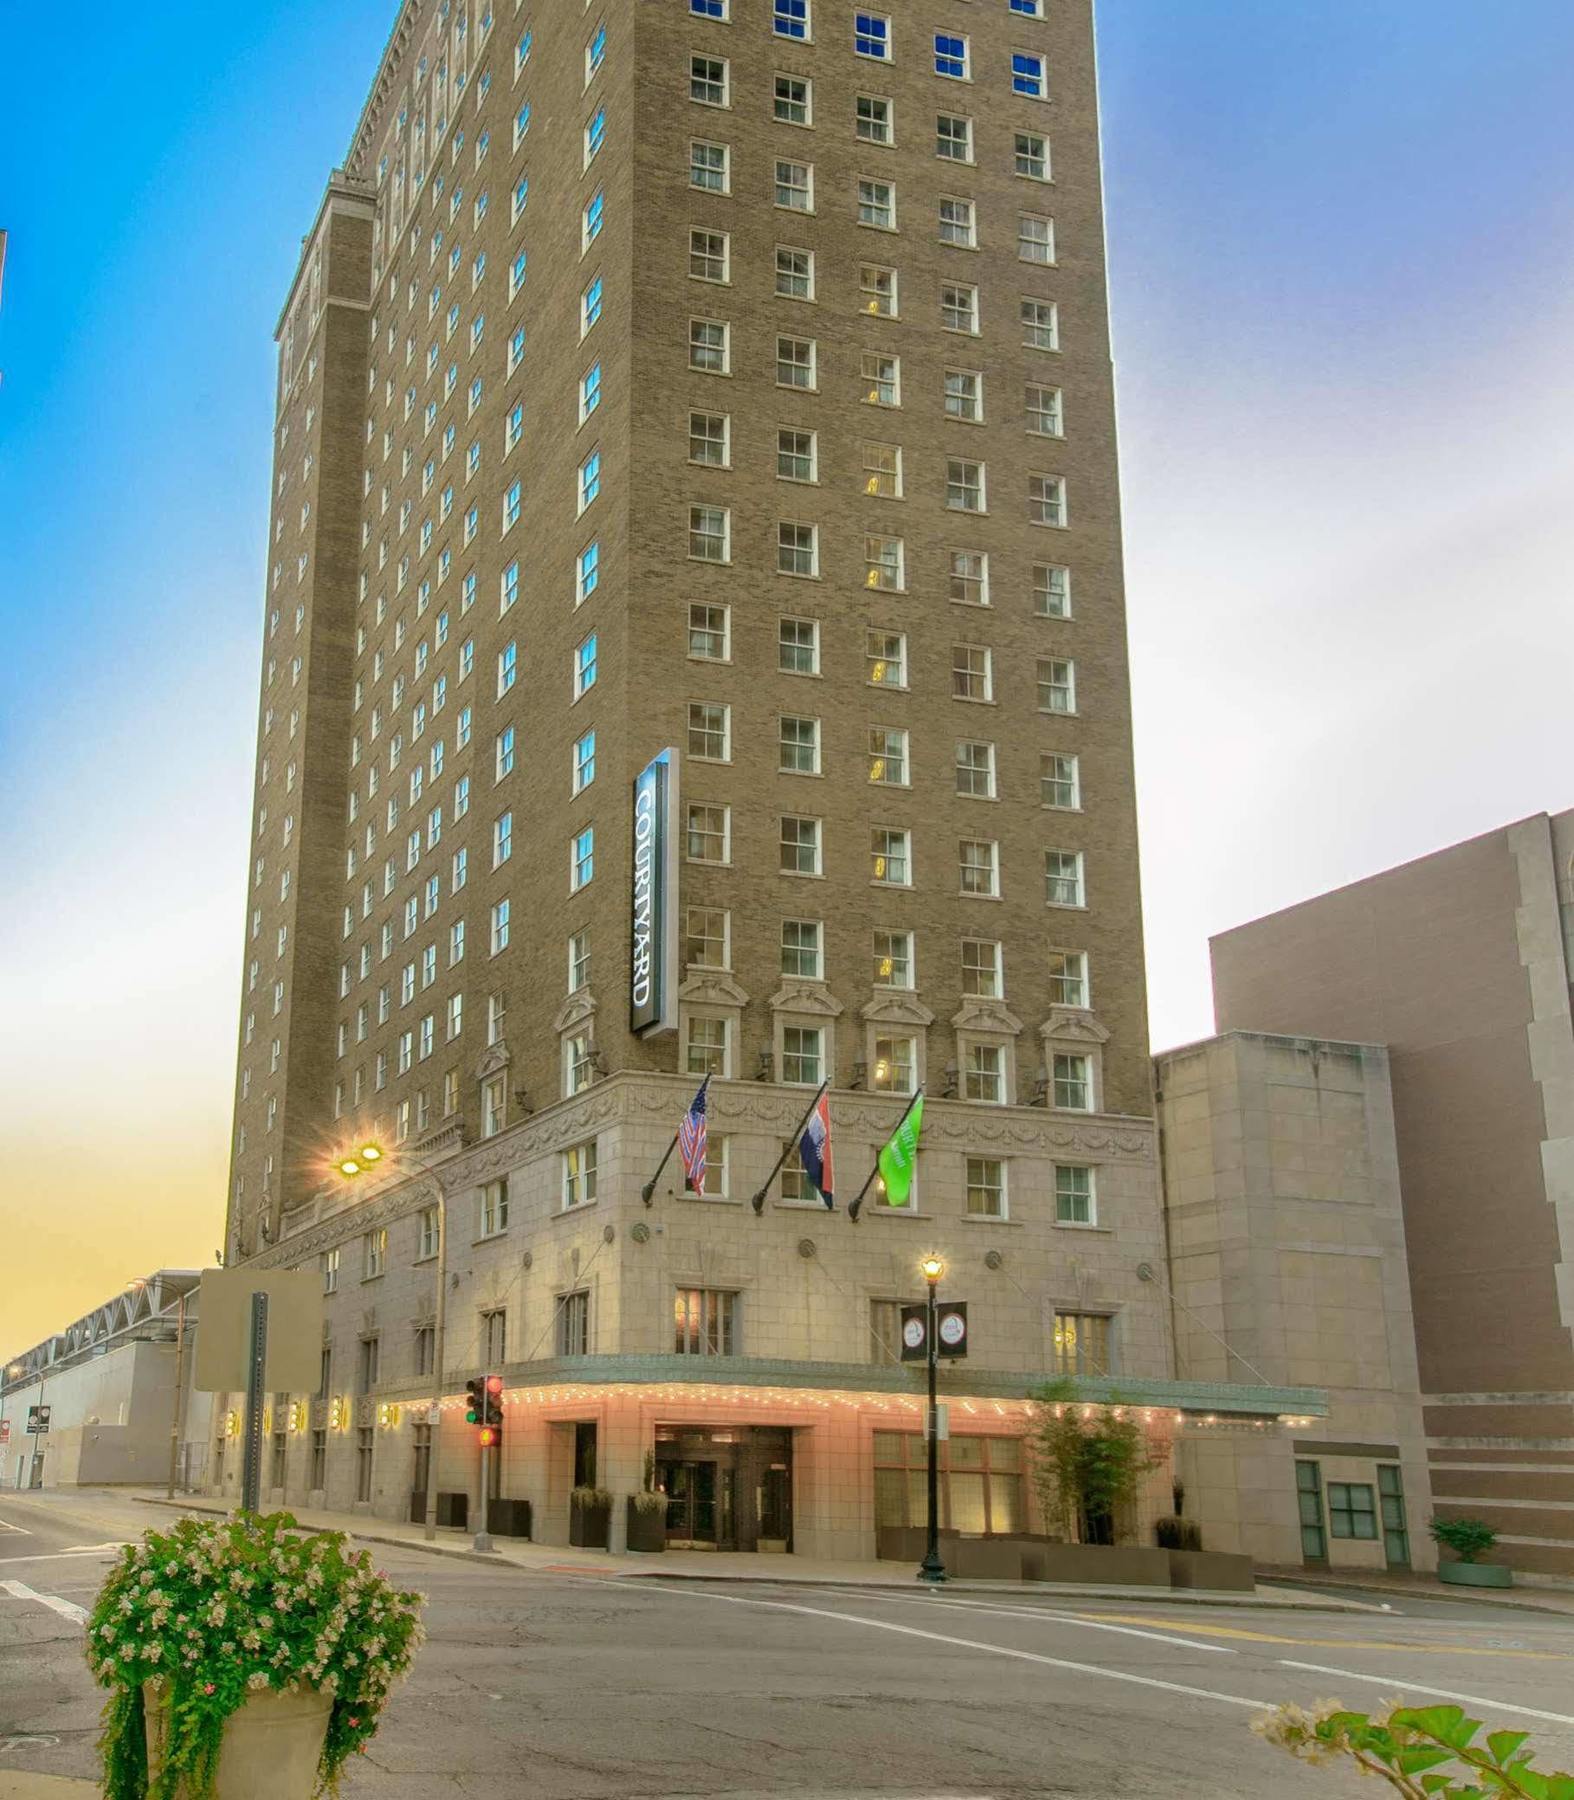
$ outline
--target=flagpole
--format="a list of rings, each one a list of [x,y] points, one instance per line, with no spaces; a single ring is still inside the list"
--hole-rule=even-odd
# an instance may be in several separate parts
[[[877,1149],[873,1167],[863,1186],[848,1207],[848,1215],[850,1222],[856,1223],[866,1194],[879,1172],[879,1153]],[[921,1084],[911,1097],[907,1106],[885,1143],[895,1136],[923,1094],[923,1088]]]
[[[657,1169],[641,1190],[641,1197],[646,1208],[651,1205],[656,1185],[678,1143],[678,1133],[675,1131],[658,1164]]]
[[[798,1144],[810,1117],[830,1085],[828,1079],[823,1081],[806,1110],[796,1130],[784,1144],[776,1163],[765,1182],[753,1197],[752,1206],[757,1217],[762,1213],[768,1192],[794,1146]]]

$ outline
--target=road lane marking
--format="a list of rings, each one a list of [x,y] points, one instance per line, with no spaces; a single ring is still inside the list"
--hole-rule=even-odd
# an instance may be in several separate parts
[[[1430,1644],[1414,1642],[1333,1639],[1298,1637],[1256,1631],[1246,1628],[1201,1623],[1184,1627],[1201,1634],[1259,1643],[1324,1648],[1345,1648],[1362,1651],[1375,1650],[1414,1653],[1506,1657],[1543,1660],[1571,1660],[1569,1653],[1550,1652],[1460,1644]],[[1156,1623],[1179,1625],[1179,1621],[1162,1620]],[[1126,1619],[1127,1615],[1107,1615],[1115,1619]]]
[[[4,1519],[0,1519],[0,1531],[6,1531],[24,1535],[33,1535],[29,1529],[14,1524]]]
[[[880,1594],[872,1597],[889,1603],[928,1606],[932,1609],[965,1609],[1013,1619],[1047,1619],[1103,1631],[1177,1645],[1215,1654],[1240,1654],[1234,1649],[1189,1638],[1140,1628],[1128,1623],[1107,1622],[1101,1617],[1060,1611],[1039,1606],[1027,1607],[996,1606],[986,1603],[950,1599],[932,1600],[916,1596]]]
[[[16,1581],[0,1580],[0,1591],[22,1600],[30,1600],[42,1605],[77,1624],[85,1624],[89,1616],[87,1610],[72,1602],[57,1596],[40,1593]]]
[[[1469,1705],[1517,1714],[1559,1724],[1574,1725],[1574,1716],[1519,1705],[1497,1699],[1467,1694],[1408,1678],[1402,1679],[1389,1676],[1378,1676],[1303,1662],[1280,1659],[1282,1666],[1373,1684],[1384,1688],[1391,1694],[1417,1688],[1424,1692]]]
[[[889,1621],[797,1604],[714,1593],[668,1586],[665,1591],[676,1597],[695,1598],[796,1613],[804,1616],[819,1617],[944,1644],[1139,1686],[1261,1711],[1275,1703],[1259,1698],[1244,1697],[990,1643],[951,1636]]]
[[[88,1546],[48,1553],[39,1553],[10,1557],[0,1557],[0,1566],[10,1566],[23,1563],[35,1563],[40,1561],[79,1558],[91,1556],[101,1557],[110,1556],[124,1546],[107,1544],[99,1546]]]

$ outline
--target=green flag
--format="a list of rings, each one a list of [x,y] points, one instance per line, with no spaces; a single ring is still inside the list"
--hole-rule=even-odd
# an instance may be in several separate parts
[[[923,1098],[920,1093],[878,1156],[878,1166],[884,1186],[882,1203],[894,1207],[906,1207],[909,1203],[923,1113]]]

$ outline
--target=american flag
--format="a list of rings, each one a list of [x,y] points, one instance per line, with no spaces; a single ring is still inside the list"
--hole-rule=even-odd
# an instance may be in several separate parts
[[[680,1125],[678,1133],[678,1144],[689,1187],[697,1194],[704,1196],[708,1141],[706,1094],[709,1078],[708,1074],[703,1081]]]

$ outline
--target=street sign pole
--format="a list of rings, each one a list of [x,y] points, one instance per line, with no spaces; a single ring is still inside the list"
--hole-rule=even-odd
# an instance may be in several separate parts
[[[263,1430],[263,1397],[267,1352],[269,1296],[265,1291],[257,1291],[250,1296],[250,1333],[248,1353],[241,1507],[242,1512],[257,1513],[260,1508],[260,1485]]]

